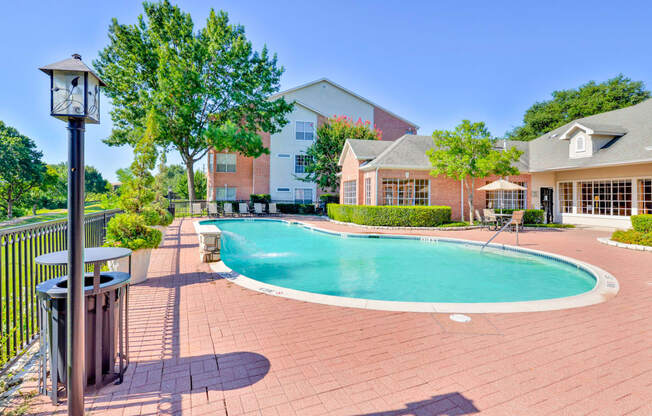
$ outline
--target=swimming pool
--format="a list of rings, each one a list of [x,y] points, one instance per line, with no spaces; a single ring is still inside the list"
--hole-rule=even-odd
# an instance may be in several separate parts
[[[281,221],[259,220],[218,220],[201,223],[215,223],[222,231],[221,257],[225,265],[232,270],[258,282],[276,287],[329,296],[375,301],[466,304],[475,304],[535,301],[570,297],[592,291],[596,286],[596,274],[584,267],[554,256],[524,251],[489,248],[481,251],[476,243],[394,236],[390,238],[361,238],[369,235],[332,235],[300,225]]]

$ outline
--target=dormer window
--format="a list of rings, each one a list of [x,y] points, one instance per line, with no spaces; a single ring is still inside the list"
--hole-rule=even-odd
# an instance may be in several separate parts
[[[627,130],[620,126],[607,124],[600,124],[586,121],[575,122],[562,133],[551,136],[560,140],[569,140],[569,158],[584,158],[591,157],[597,152],[606,147],[610,146],[613,142],[627,133]]]

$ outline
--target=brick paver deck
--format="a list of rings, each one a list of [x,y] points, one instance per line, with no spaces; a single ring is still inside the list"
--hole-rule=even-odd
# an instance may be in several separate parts
[[[596,238],[607,232],[578,230],[528,232],[521,235],[521,245],[571,256],[606,269],[620,280],[620,295],[606,303],[578,309],[532,313],[475,315],[469,324],[451,322],[448,315],[361,310],[300,302],[246,290],[214,275],[207,265],[199,263],[197,244],[190,219],[176,220],[169,229],[163,246],[153,253],[148,281],[133,287],[130,302],[131,362],[125,383],[87,394],[88,410],[94,415],[206,414],[211,415],[459,415],[480,413],[484,415],[652,415],[652,253],[630,251],[597,243]],[[453,232],[419,232],[486,241],[489,232],[473,230]],[[54,408],[39,397],[30,412],[65,414],[65,404]],[[320,222],[323,227],[361,231],[352,227]],[[498,241],[513,244],[514,235],[503,235]]]

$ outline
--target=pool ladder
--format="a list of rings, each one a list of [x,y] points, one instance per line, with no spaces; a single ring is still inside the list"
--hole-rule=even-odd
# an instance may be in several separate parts
[[[503,231],[509,226],[513,223],[511,218],[507,223],[502,226],[486,243],[484,243],[481,249],[482,250],[489,244]],[[519,245],[518,232],[518,225],[516,228],[516,245]]]

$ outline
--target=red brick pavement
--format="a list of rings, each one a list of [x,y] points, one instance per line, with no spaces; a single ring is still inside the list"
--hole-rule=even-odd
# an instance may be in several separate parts
[[[88,409],[94,415],[155,415],[159,414],[226,415],[467,415],[652,415],[652,253],[630,251],[597,243],[596,238],[608,233],[586,230],[525,232],[521,237],[522,246],[563,254],[595,264],[614,274],[620,282],[620,294],[609,302],[588,307],[550,312],[474,315],[471,324],[453,323],[447,315],[363,310],[306,303],[254,292],[217,278],[199,258],[191,219],[176,220],[168,231],[164,245],[153,253],[148,281],[132,287],[130,302],[130,341],[131,363],[124,383],[87,394]],[[484,240],[491,235],[484,230],[418,233]],[[38,397],[30,411],[35,414],[66,414],[65,404],[54,408]],[[321,227],[361,231],[354,227],[318,222]],[[514,235],[503,235],[498,241],[513,244]]]

